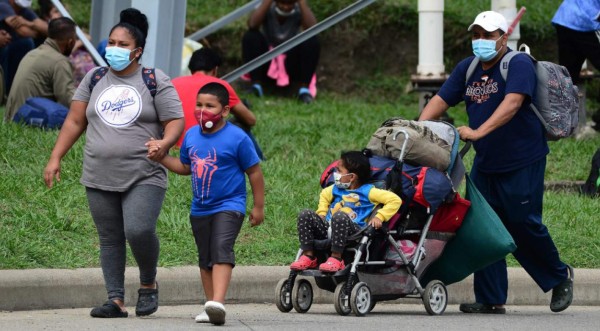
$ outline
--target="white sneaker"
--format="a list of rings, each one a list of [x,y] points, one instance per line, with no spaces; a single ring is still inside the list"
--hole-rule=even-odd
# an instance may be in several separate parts
[[[226,311],[224,305],[218,302],[214,301],[207,301],[204,306],[206,314],[208,315],[210,323],[217,325],[221,325],[225,323]]]
[[[195,322],[200,323],[209,323],[210,321],[208,316],[206,312],[207,311],[202,311],[200,314],[195,317]]]

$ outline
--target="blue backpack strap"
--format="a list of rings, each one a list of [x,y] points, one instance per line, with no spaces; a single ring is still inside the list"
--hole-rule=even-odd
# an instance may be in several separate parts
[[[109,67],[98,67],[94,72],[91,78],[89,85],[89,92],[91,93],[98,81],[104,77],[108,71]]]
[[[147,87],[150,92],[151,96],[154,98],[157,92],[157,83],[155,73],[155,69],[153,68],[144,68],[146,67],[142,68],[142,74],[143,80]]]

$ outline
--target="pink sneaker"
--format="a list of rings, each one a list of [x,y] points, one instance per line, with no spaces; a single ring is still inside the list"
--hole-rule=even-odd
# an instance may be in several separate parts
[[[343,260],[341,261],[333,257],[329,257],[327,261],[319,266],[319,270],[323,272],[336,272],[344,269],[345,265]]]
[[[313,269],[317,267],[317,261],[316,257],[311,258],[306,255],[302,255],[298,260],[294,262],[290,265],[290,269],[296,271],[302,271],[308,269]]]

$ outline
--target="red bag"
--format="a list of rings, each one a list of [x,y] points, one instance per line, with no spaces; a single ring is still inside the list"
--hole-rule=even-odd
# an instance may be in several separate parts
[[[452,202],[446,203],[442,203],[435,213],[430,226],[430,231],[455,233],[462,223],[467,212],[471,205],[471,202],[461,197],[457,192]]]

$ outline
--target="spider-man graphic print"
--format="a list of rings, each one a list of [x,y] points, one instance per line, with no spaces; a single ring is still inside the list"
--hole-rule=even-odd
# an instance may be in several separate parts
[[[189,166],[193,196],[191,210],[192,216],[203,216],[210,215],[223,211],[237,211],[245,215],[246,209],[246,188],[245,171],[260,162],[253,145],[250,139],[244,131],[228,122],[224,127],[216,132],[208,134],[202,133],[198,125],[191,127],[186,133],[180,151],[180,159],[182,163]]]
[[[216,150],[212,147],[212,151],[208,151],[207,157],[202,158],[197,155],[197,151],[194,151],[191,157],[191,166],[193,186],[194,195],[200,197],[202,203],[204,202],[204,198],[209,196],[213,175],[218,170],[217,161],[217,155]]]

